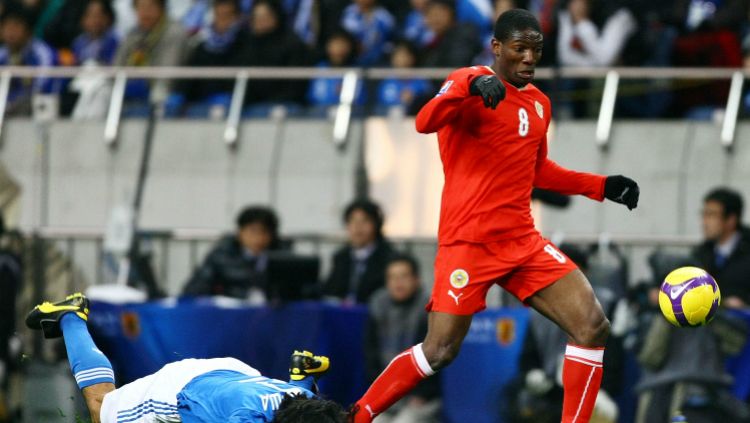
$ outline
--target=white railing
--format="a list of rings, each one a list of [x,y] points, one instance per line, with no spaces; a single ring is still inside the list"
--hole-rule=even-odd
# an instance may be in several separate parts
[[[614,244],[625,246],[648,247],[670,246],[681,247],[695,246],[700,241],[699,237],[688,235],[619,234],[604,234],[608,241]],[[71,239],[94,240],[103,239],[105,235],[104,228],[88,227],[54,227],[44,226],[37,228],[34,232],[43,238],[52,239]],[[159,229],[145,230],[155,234],[159,237],[163,237],[178,241],[186,242],[193,241],[199,242],[214,241],[226,233],[226,231],[210,229],[174,228],[176,229]],[[297,233],[295,234],[285,234],[284,237],[295,242],[300,242],[341,244],[346,242],[346,237],[342,234]],[[573,233],[560,235],[565,242],[577,244],[587,244],[600,242],[603,235]],[[436,244],[436,237],[412,236],[414,237],[391,237],[390,240],[398,244]]]
[[[300,68],[278,67],[256,68],[170,67],[103,67],[94,69],[85,67],[53,67],[49,68],[8,66],[0,68],[0,135],[3,126],[8,84],[12,77],[23,77],[70,78],[85,74],[114,78],[115,82],[107,116],[104,139],[109,145],[116,140],[127,79],[236,79],[235,86],[223,138],[227,145],[234,146],[238,138],[241,113],[247,80],[252,79],[308,79],[332,77],[345,78],[348,87],[355,87],[361,79],[414,78],[443,79],[453,70],[448,68],[410,69],[374,68],[370,69],[352,68]],[[618,85],[621,80],[632,79],[659,79],[732,80],[721,132],[720,141],[727,148],[731,148],[734,141],[744,79],[750,76],[750,70],[722,68],[543,68],[537,69],[535,77],[540,80],[559,78],[606,78],[596,131],[596,143],[604,149],[609,143]],[[340,103],[335,116],[333,140],[338,146],[345,143],[351,117],[352,91],[342,89]]]

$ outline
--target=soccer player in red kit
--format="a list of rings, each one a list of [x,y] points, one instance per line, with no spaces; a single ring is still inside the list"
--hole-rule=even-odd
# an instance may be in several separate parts
[[[527,10],[515,9],[503,13],[496,22],[492,47],[496,58],[492,67],[475,66],[456,70],[449,76],[438,93],[417,115],[416,126],[420,133],[437,133],[445,176],[432,298],[426,308],[429,312],[429,328],[425,340],[394,358],[361,399],[353,406],[350,417],[354,423],[369,422],[414,388],[417,383],[450,363],[456,356],[472,320],[472,315],[484,309],[486,293],[493,284],[499,285],[553,321],[570,335],[563,368],[564,399],[562,423],[584,423],[590,420],[601,380],[604,348],[609,331],[609,324],[586,278],[569,259],[535,230],[530,211],[530,194],[534,187],[569,195],[579,194],[600,201],[606,198],[633,209],[638,205],[639,187],[634,181],[623,176],[603,176],[567,170],[547,158],[546,135],[550,121],[550,100],[531,83],[542,51],[543,38],[538,21]]]

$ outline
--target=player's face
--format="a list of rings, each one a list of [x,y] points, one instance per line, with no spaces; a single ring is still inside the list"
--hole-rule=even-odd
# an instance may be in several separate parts
[[[247,250],[248,250],[254,254],[259,254],[267,250],[271,244],[272,238],[270,231],[261,223],[251,223],[244,226],[239,230],[238,239],[241,245]]]
[[[354,210],[350,215],[346,225],[347,231],[351,245],[355,248],[362,248],[374,242],[376,238],[376,230],[375,225],[371,218],[362,210]]]
[[[543,43],[543,35],[539,32],[533,29],[525,29],[527,30],[514,32],[507,41],[501,42],[493,38],[492,42],[492,46],[496,59],[493,68],[504,80],[519,88],[524,86],[533,81],[535,67],[541,58]]]
[[[386,271],[386,287],[391,299],[397,302],[402,302],[411,298],[417,290],[420,283],[417,277],[413,272],[411,267],[408,262],[397,261],[389,265]]]
[[[736,228],[736,216],[726,216],[724,212],[724,208],[721,203],[714,201],[709,201],[704,204],[702,215],[702,226],[705,239],[711,241],[721,241],[725,237],[732,234]]]

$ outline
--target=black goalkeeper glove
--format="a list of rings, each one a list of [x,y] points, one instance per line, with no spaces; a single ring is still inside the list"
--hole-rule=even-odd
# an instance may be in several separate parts
[[[637,183],[631,179],[621,175],[615,175],[606,177],[604,192],[604,197],[614,202],[626,205],[629,210],[635,209],[638,203],[640,190]]]
[[[505,98],[506,92],[505,86],[503,84],[496,76],[490,75],[477,76],[471,81],[469,91],[471,95],[477,95],[482,97],[484,104],[484,106],[495,110],[498,103]]]

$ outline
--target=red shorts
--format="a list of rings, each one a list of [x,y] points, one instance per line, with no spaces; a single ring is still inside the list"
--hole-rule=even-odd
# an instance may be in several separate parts
[[[537,233],[511,240],[480,244],[461,242],[438,248],[435,264],[435,279],[431,299],[425,310],[461,315],[471,315],[486,308],[486,295],[492,284],[498,284],[523,302],[535,293],[553,283],[577,268],[575,264],[549,241]]]

